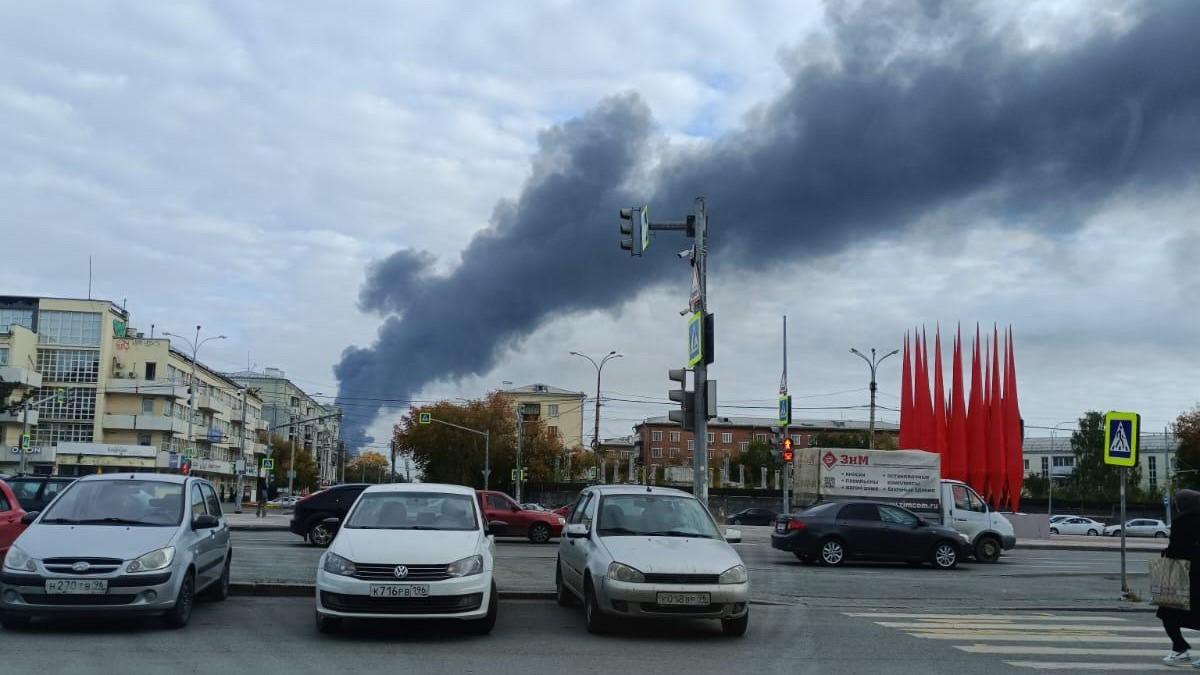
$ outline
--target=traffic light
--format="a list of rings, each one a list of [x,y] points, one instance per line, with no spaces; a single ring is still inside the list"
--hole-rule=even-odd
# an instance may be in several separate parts
[[[649,244],[649,236],[648,207],[634,207],[630,208],[621,208],[619,214],[621,219],[620,232],[622,236],[621,245],[622,250],[629,250],[633,256],[641,256]]]
[[[791,463],[794,457],[793,446],[793,440],[789,437],[785,437],[782,441],[782,458],[785,463]]]
[[[684,431],[694,431],[695,409],[695,394],[686,390],[687,369],[669,369],[669,379],[680,384],[679,389],[673,389],[669,391],[669,399],[674,402],[680,403],[680,409],[669,411],[668,416],[671,421],[679,423]]]

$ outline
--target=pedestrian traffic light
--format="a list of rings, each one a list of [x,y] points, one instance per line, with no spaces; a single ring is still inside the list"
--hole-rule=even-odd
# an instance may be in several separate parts
[[[669,379],[674,382],[678,382],[680,387],[669,391],[669,399],[680,404],[680,409],[669,411],[668,416],[671,421],[679,423],[684,431],[694,431],[695,413],[695,394],[686,390],[687,369],[669,369]]]
[[[633,256],[641,256],[649,244],[649,232],[648,211],[647,207],[620,208],[620,216],[621,220],[620,231],[622,236],[621,245],[622,250],[629,250]]]
[[[794,457],[793,446],[793,442],[791,438],[784,438],[782,442],[782,458],[785,463],[791,463]]]

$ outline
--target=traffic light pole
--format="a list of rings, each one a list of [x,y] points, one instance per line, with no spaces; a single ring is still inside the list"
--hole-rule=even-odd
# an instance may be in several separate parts
[[[709,502],[707,428],[707,370],[706,359],[702,357],[694,367],[694,411],[695,415],[694,448],[694,494],[706,508]],[[707,247],[706,236],[706,213],[704,199],[697,198],[695,204],[694,224],[695,242],[693,247],[692,260],[697,272],[699,297],[698,307],[692,309],[699,312],[703,323],[707,321],[706,264]],[[704,350],[712,349],[712,345],[705,345]]]

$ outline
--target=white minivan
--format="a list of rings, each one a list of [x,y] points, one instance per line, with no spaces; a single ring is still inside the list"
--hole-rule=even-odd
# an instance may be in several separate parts
[[[342,522],[332,517],[325,522],[338,533],[319,560],[316,581],[316,624],[321,633],[338,630],[343,619],[455,619],[464,621],[471,631],[483,634],[491,631],[497,619],[497,592],[493,577],[494,541],[481,514],[472,488],[452,485],[407,483],[371,486],[362,492]]]

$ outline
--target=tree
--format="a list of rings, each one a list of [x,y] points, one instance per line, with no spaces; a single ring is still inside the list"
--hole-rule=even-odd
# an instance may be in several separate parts
[[[346,480],[351,481],[376,484],[389,482],[388,458],[377,452],[369,451],[361,454],[349,462],[346,467]]]
[[[1067,493],[1071,498],[1092,501],[1114,501],[1119,499],[1121,472],[1120,467],[1104,464],[1104,414],[1091,410],[1079,419],[1079,428],[1072,433],[1071,444],[1076,459],[1074,472],[1067,482]],[[1128,470],[1127,498],[1131,501],[1137,501],[1144,496],[1140,486],[1141,468],[1135,465]]]
[[[760,474],[761,467],[766,467],[770,473],[782,467],[782,460],[773,454],[770,444],[756,439],[750,443],[746,451],[742,453],[738,463],[747,465],[747,474],[750,478],[752,483],[757,481]]]
[[[288,472],[291,467],[292,447],[291,442],[282,436],[274,435],[270,437],[269,449],[274,460],[273,479],[271,485],[276,488],[286,488],[289,483]],[[318,480],[318,471],[313,455],[298,443],[295,449],[296,475],[293,485],[296,491],[311,490],[316,488]]]
[[[1183,412],[1177,417],[1173,426],[1173,433],[1179,444],[1176,454],[1177,468],[1173,479],[1177,488],[1200,489],[1200,405],[1191,410]]]

